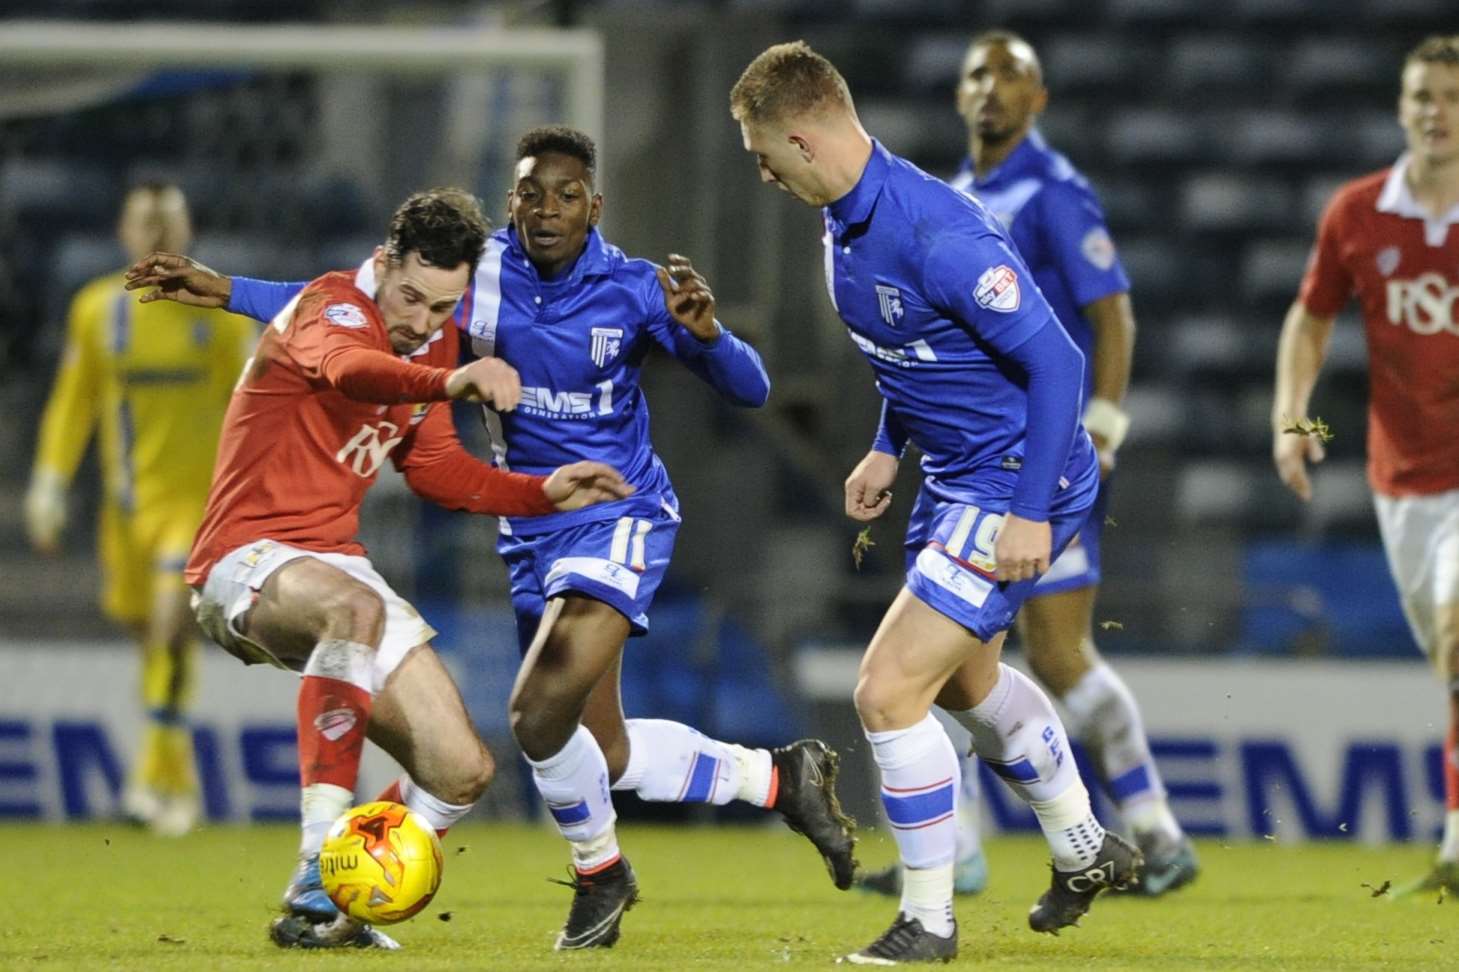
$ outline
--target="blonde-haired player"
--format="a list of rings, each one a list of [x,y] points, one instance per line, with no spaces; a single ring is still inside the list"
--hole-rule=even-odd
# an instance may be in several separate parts
[[[44,413],[25,511],[27,533],[35,549],[48,555],[58,550],[66,520],[65,492],[95,431],[103,483],[98,540],[103,577],[102,610],[132,633],[142,647],[141,686],[146,728],[123,795],[123,811],[163,834],[178,835],[191,829],[200,813],[195,766],[185,711],[193,680],[196,636],[181,572],[207,497],[224,409],[256,335],[254,323],[233,315],[164,301],[142,305],[124,291],[121,271],[87,282],[70,305],[63,358]],[[192,232],[184,194],[173,184],[151,183],[134,186],[125,198],[116,231],[124,249],[133,262],[154,249],[186,249]]]

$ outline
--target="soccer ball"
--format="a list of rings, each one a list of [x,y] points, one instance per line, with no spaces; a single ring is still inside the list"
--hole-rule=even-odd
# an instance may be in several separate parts
[[[379,801],[358,806],[342,814],[329,829],[320,853],[319,863],[324,889],[339,909],[360,922],[384,926],[409,919],[427,906],[440,886],[443,868],[443,855],[440,842],[432,826],[419,814],[398,803]]]

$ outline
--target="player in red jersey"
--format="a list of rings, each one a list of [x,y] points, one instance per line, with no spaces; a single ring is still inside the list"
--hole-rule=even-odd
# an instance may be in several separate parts
[[[457,189],[414,194],[395,213],[386,242],[360,271],[329,273],[314,281],[274,318],[245,369],[228,408],[207,508],[185,571],[199,623],[210,637],[246,663],[265,662],[302,673],[298,702],[302,837],[300,862],[270,935],[280,946],[395,945],[387,936],[342,916],[321,888],[317,856],[327,828],[352,802],[363,744],[367,736],[398,760],[409,774],[386,790],[443,830],[467,812],[493,775],[492,759],[474,730],[454,682],[429,645],[434,630],[372,568],[356,535],[360,503],[388,457],[417,494],[449,508],[498,515],[541,515],[626,496],[632,490],[612,468],[588,461],[561,467],[547,477],[503,472],[472,457],[456,439],[446,399],[468,398],[511,411],[521,394],[517,373],[498,359],[484,358],[458,368],[457,332],[444,326],[466,288],[485,243],[487,224],[474,197]],[[135,272],[131,288],[157,282],[148,272]]]
[[[1405,59],[1398,110],[1408,149],[1392,167],[1348,183],[1335,194],[1321,220],[1315,247],[1297,299],[1286,316],[1279,345],[1273,421],[1273,458],[1282,481],[1304,501],[1312,497],[1306,464],[1324,458],[1319,439],[1282,431],[1305,414],[1337,314],[1354,295],[1362,306],[1369,357],[1368,473],[1388,562],[1413,633],[1449,690],[1450,726],[1443,753],[1447,819],[1434,871],[1406,890],[1459,888],[1459,606],[1459,412],[1459,140],[1459,36],[1435,36],[1419,44]]]

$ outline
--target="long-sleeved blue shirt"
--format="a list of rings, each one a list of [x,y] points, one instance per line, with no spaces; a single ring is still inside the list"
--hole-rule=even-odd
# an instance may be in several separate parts
[[[962,502],[1002,501],[1017,515],[1034,521],[1088,507],[1098,486],[1098,460],[1079,420],[1084,359],[1053,314],[1001,226],[981,204],[874,143],[869,162],[853,190],[824,209],[827,289],[852,338],[870,362],[886,404],[874,448],[898,454],[908,437],[919,447],[928,489],[941,499]]]
[[[1051,149],[1037,131],[1031,131],[998,167],[978,179],[970,159],[966,160],[949,184],[977,197],[1006,228],[1016,248],[1057,318],[1086,357],[1084,392],[1086,401],[1093,389],[1093,329],[1082,308],[1106,296],[1129,291],[1130,283],[1106,226],[1105,216],[1089,183],[1063,155]]]
[[[503,519],[502,532],[529,535],[587,522],[641,514],[666,506],[677,514],[677,503],[667,474],[650,441],[648,407],[638,381],[643,360],[655,344],[665,349],[732,403],[754,407],[765,404],[770,382],[757,352],[724,328],[717,339],[703,343],[671,318],[652,262],[630,258],[592,229],[574,266],[552,281],[541,278],[510,226],[492,235],[454,319],[473,355],[499,357],[520,372],[523,389],[522,403],[512,413],[484,410],[496,463],[520,472],[549,473],[558,466],[585,459],[605,462],[619,469],[638,492],[625,500],[540,517]],[[263,320],[271,318],[301,287],[234,278],[230,309]]]

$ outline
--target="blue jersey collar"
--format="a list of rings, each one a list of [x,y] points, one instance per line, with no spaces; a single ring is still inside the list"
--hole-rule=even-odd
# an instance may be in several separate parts
[[[971,178],[973,188],[979,190],[990,188],[1021,176],[1028,170],[1036,166],[1041,158],[1049,152],[1047,144],[1039,131],[1034,127],[1002,163],[981,178],[977,176],[971,157],[965,159],[959,171],[959,176],[965,173]]]
[[[865,222],[870,216],[891,171],[892,156],[879,142],[873,139],[871,155],[856,185],[844,196],[828,205],[826,211],[832,220],[844,227]]]
[[[583,249],[568,272],[555,280],[543,282],[555,284],[577,281],[588,277],[610,275],[616,266],[616,248],[607,245],[595,226],[588,230]],[[510,258],[523,261],[534,276],[538,274],[516,234],[514,225],[509,224],[501,233],[504,237]]]

